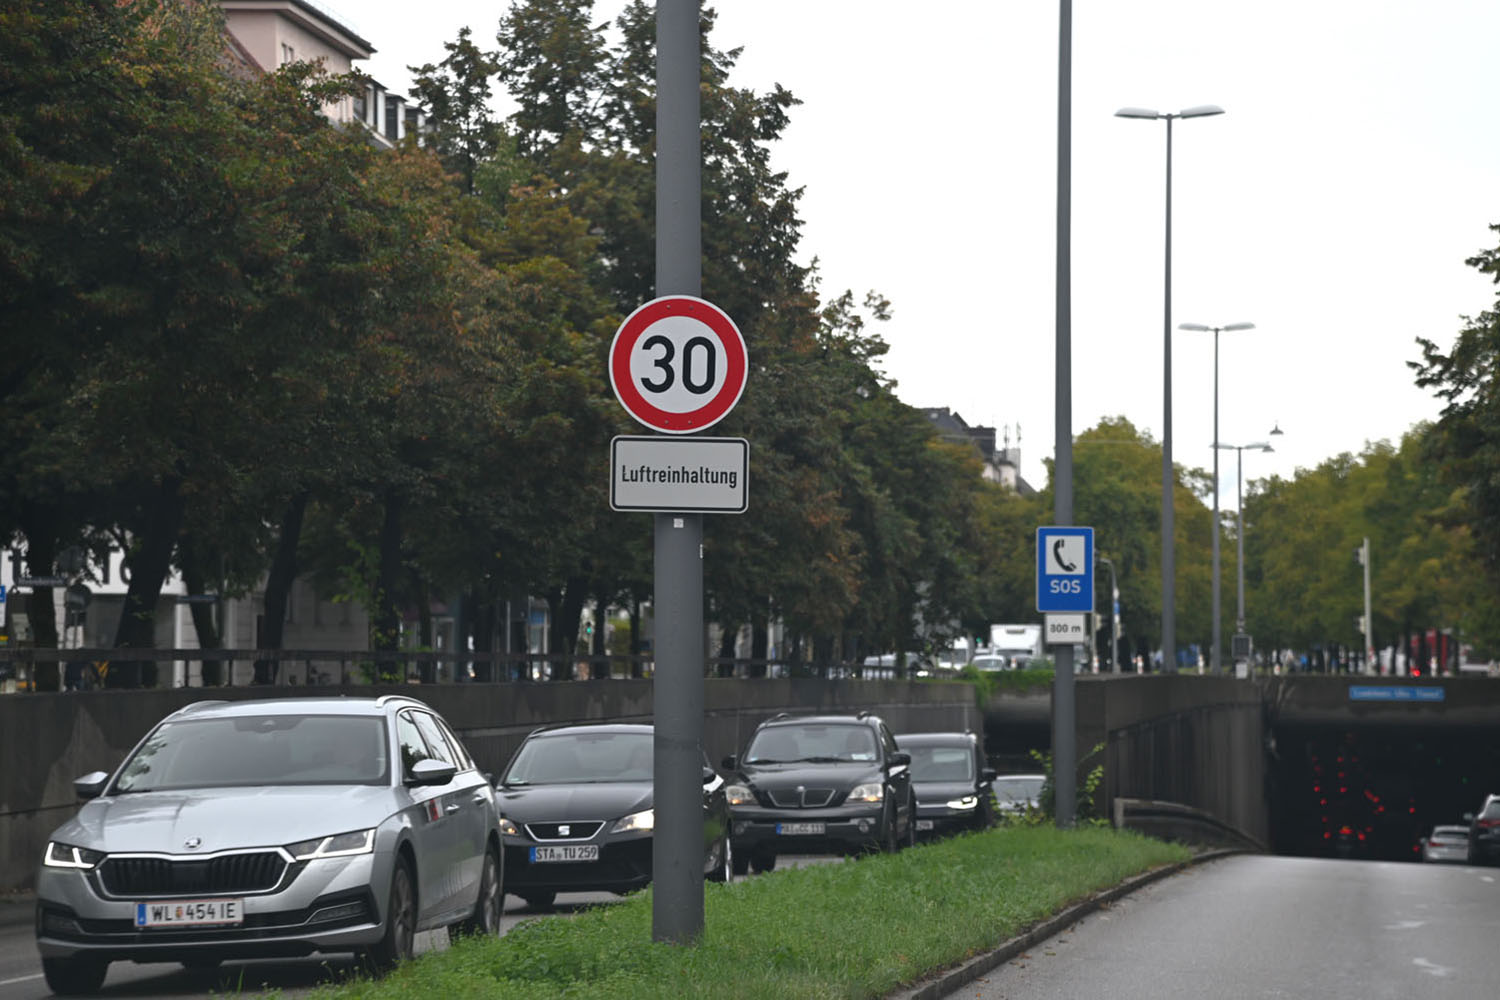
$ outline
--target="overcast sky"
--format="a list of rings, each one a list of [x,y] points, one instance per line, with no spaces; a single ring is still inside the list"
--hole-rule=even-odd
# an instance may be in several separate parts
[[[1121,414],[1160,440],[1162,427],[1165,123],[1115,118],[1124,105],[1168,111],[1216,103],[1225,115],[1173,123],[1173,324],[1254,322],[1256,330],[1220,334],[1220,440],[1247,445],[1280,425],[1275,454],[1245,454],[1246,479],[1301,469],[1401,434],[1439,411],[1433,396],[1416,388],[1407,362],[1418,358],[1417,336],[1450,345],[1462,321],[1495,305],[1495,287],[1463,261],[1500,239],[1500,131],[1493,72],[1500,8],[1494,0],[1266,0],[1252,5],[1182,0],[1081,0],[1073,5],[1072,389],[1074,433]],[[772,161],[805,190],[803,259],[819,258],[825,292],[878,290],[894,302],[885,370],[910,405],[951,407],[970,423],[1021,429],[1024,475],[1040,487],[1054,440],[1054,282],[1058,3],[1038,0],[955,0],[926,4],[881,0],[731,0],[717,4],[716,46],[745,49],[731,82],[763,91],[780,82],[803,101]],[[408,86],[407,65],[438,61],[464,24],[489,45],[504,4],[471,0],[330,0],[378,50],[366,70],[394,91]],[[1174,332],[1174,457],[1180,464],[1212,468],[1213,334]],[[1225,507],[1234,506],[1234,454],[1227,453],[1221,472]],[[600,0],[597,20],[612,19],[620,3]]]

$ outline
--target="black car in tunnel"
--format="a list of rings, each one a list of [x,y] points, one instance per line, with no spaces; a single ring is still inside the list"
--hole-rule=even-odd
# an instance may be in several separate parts
[[[1500,794],[1489,794],[1485,799],[1478,812],[1467,816],[1469,820],[1467,846],[1469,863],[1492,864],[1500,863]]]
[[[609,891],[622,894],[645,887],[652,878],[654,738],[651,724],[589,724],[540,729],[529,735],[512,757],[497,784],[507,890],[535,908],[550,906],[559,892]],[[706,878],[728,880],[732,867],[724,780],[703,760],[703,865]]]

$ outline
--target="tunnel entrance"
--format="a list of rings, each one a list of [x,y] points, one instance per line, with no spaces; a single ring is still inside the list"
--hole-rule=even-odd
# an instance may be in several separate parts
[[[1500,793],[1500,744],[1493,727],[1283,724],[1273,728],[1266,762],[1271,848],[1278,854],[1397,861],[1421,860],[1420,841],[1437,824],[1463,824],[1463,814],[1476,811],[1487,793]]]

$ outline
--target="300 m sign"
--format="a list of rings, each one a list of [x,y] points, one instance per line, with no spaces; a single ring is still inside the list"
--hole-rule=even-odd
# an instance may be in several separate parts
[[[660,297],[637,308],[621,325],[610,348],[609,371],[612,388],[629,415],[647,427],[669,434],[686,434],[709,428],[729,414],[744,390],[748,368],[744,340],[733,321],[714,304],[688,295]]]

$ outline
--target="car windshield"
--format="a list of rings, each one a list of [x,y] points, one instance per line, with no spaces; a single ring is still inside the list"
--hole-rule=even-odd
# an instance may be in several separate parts
[[[867,726],[856,724],[792,724],[773,726],[760,730],[752,740],[745,757],[745,763],[834,762],[872,762],[877,760],[878,748],[874,734]]]
[[[389,782],[388,749],[384,720],[378,716],[265,715],[176,720],[160,725],[126,762],[112,790],[117,794],[235,786],[351,784],[381,785]]]
[[[580,733],[574,732],[539,735],[528,739],[517,753],[502,779],[502,785],[519,785],[622,782],[651,782],[654,770],[653,735],[648,732],[610,732]]]
[[[994,781],[993,786],[997,798],[1003,802],[1019,803],[1034,800],[1040,795],[1043,779],[1039,777],[999,777]]]
[[[972,781],[974,774],[973,766],[974,758],[973,751],[967,747],[917,746],[909,748],[912,759],[911,767],[912,779],[919,782],[961,782]]]

